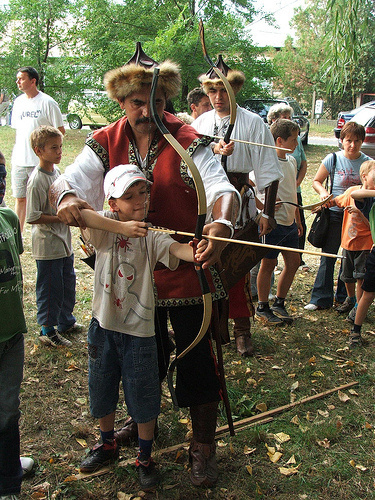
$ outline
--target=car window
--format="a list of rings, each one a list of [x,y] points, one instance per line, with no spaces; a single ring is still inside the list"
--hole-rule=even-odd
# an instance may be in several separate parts
[[[356,113],[352,120],[364,126],[365,126],[370,119],[374,117],[375,112],[374,108],[368,107],[366,107]]]
[[[270,105],[267,103],[263,101],[253,100],[247,100],[245,103],[246,110],[247,109],[257,114],[266,122],[267,120],[267,116]]]
[[[255,101],[248,101],[250,102],[246,102],[246,106],[250,109],[256,113],[260,114],[261,113],[267,112],[265,106],[263,102]]]
[[[294,112],[294,115],[301,115],[303,114],[301,109],[298,104],[294,101],[289,101],[289,104],[292,108]]]

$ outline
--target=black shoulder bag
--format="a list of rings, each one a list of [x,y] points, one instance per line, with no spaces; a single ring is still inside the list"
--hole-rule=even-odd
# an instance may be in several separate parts
[[[307,238],[312,245],[317,248],[322,248],[326,242],[329,229],[330,217],[330,208],[323,208],[317,213],[313,222]],[[326,188],[328,192],[328,180],[330,177],[330,193],[332,193],[334,175],[335,171],[337,158],[335,153],[331,153],[334,155],[333,164],[334,168],[330,175],[326,181]]]

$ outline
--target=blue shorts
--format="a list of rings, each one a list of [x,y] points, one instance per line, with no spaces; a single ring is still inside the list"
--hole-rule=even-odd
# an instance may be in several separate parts
[[[138,337],[101,328],[97,320],[92,318],[88,332],[89,377],[90,410],[93,417],[101,418],[114,412],[117,406],[119,395],[119,384],[122,379],[125,402],[130,416],[138,423],[146,423],[156,418],[160,412],[160,388],[158,372],[157,350],[155,337]]]
[[[293,248],[299,248],[298,228],[295,222],[291,225],[287,226],[277,224],[276,228],[266,235],[265,239],[265,243],[268,244],[276,245]],[[276,259],[281,251],[281,250],[272,249],[268,252],[264,258],[271,259]]]
[[[364,291],[371,292],[375,292],[375,248],[374,246],[372,250],[367,257],[366,263],[366,267],[364,279],[362,284],[362,288]]]

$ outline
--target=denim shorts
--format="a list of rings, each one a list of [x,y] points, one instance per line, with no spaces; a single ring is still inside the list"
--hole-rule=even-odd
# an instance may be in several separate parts
[[[33,166],[13,166],[11,170],[12,193],[14,198],[26,198],[27,184],[28,180],[32,173],[35,167]]]
[[[295,222],[292,225],[288,226],[277,224],[276,228],[271,231],[265,238],[265,243],[268,244],[281,246],[293,248],[299,248],[298,228]],[[281,251],[276,249],[272,249],[266,254],[265,258],[270,259],[276,259]]]
[[[157,350],[155,337],[140,337],[103,329],[95,318],[92,318],[88,332],[89,379],[90,410],[93,417],[101,418],[114,412],[118,403],[120,379],[122,380],[125,402],[130,416],[138,423],[146,423],[156,418],[160,412],[160,387],[158,373]]]

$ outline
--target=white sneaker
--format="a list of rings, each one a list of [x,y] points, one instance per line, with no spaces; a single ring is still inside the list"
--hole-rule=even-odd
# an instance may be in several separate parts
[[[23,472],[23,477],[24,477],[31,473],[32,470],[34,466],[34,461],[33,459],[29,457],[25,457],[21,456],[20,458],[22,470]]]
[[[55,330],[44,335],[42,333],[39,338],[40,342],[45,345],[50,346],[56,347],[61,346],[71,347],[72,346],[72,342],[67,339],[60,334]]]
[[[314,311],[318,309],[318,306],[312,303],[310,303],[306,305],[305,304],[304,309],[310,311]]]

